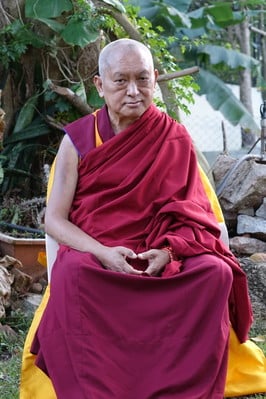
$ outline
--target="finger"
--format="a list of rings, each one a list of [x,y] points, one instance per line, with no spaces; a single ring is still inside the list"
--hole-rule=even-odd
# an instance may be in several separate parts
[[[143,260],[147,260],[151,258],[152,256],[153,255],[151,250],[147,251],[146,251],[138,254],[137,257]]]
[[[127,264],[125,270],[126,268],[125,272],[129,274],[133,274],[140,275],[144,272],[142,270],[138,270],[132,267],[131,265]]]
[[[132,251],[128,251],[130,252],[126,254],[126,257],[132,259],[136,259],[138,257],[137,254]]]

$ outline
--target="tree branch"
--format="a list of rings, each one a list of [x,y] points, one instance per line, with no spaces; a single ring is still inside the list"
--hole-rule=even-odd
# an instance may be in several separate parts
[[[254,32],[257,33],[258,33],[263,36],[266,36],[266,32],[260,29],[256,28],[251,25],[249,25],[249,29]]]
[[[195,66],[195,67],[188,68],[174,72],[166,74],[163,74],[159,75],[157,81],[160,82],[166,81],[177,78],[193,74],[199,72],[199,67]]]
[[[55,85],[52,83],[50,83],[49,86],[50,89],[61,96],[66,98],[82,115],[86,115],[91,113],[93,112],[92,108],[71,90],[68,88]]]

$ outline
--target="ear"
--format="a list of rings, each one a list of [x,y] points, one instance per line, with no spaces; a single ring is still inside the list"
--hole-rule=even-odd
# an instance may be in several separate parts
[[[158,70],[156,68],[154,71],[155,84],[156,84],[159,74]]]
[[[100,76],[99,75],[95,75],[93,79],[93,82],[97,90],[100,97],[104,97],[103,89],[102,84],[102,80]]]

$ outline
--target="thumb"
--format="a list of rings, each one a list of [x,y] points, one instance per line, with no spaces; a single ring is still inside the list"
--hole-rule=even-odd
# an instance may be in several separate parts
[[[126,255],[126,257],[127,257],[131,259],[136,259],[137,257],[137,255],[134,251],[130,250],[129,250]]]
[[[147,252],[143,252],[138,254],[138,258],[144,260],[148,260],[150,257],[149,251],[145,251]]]

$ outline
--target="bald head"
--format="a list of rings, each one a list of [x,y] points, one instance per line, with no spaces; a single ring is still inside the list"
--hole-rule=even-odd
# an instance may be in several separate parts
[[[99,72],[100,76],[103,76],[106,69],[110,67],[111,63],[115,61],[118,56],[122,55],[126,56],[127,53],[137,52],[143,56],[146,60],[150,62],[151,67],[154,68],[153,60],[152,55],[149,49],[142,43],[132,39],[125,38],[119,39],[110,43],[101,50],[98,64],[99,68]]]

